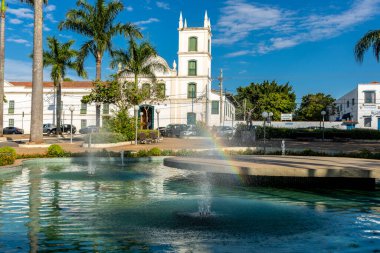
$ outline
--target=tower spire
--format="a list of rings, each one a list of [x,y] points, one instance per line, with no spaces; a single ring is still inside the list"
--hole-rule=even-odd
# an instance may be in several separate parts
[[[180,12],[179,23],[179,29],[182,29],[183,28],[183,24],[182,11]]]
[[[209,18],[208,20],[208,14],[206,9],[204,19],[204,27],[208,27],[209,21],[208,23]]]
[[[184,28],[187,28],[187,22],[186,17],[184,23]]]

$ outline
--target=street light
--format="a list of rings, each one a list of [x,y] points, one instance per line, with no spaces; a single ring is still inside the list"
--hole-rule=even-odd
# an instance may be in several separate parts
[[[322,126],[322,141],[324,141],[325,135],[325,129],[324,125],[325,119],[326,111],[322,110],[324,111],[321,111],[323,125]]]
[[[70,130],[71,134],[70,143],[72,143],[73,136],[73,132],[72,128],[73,124],[73,113],[75,109],[75,107],[71,105],[69,108],[69,109],[71,113],[71,121]]]
[[[157,122],[158,136],[158,141],[160,137],[159,122],[159,117],[160,109],[158,108],[156,109],[157,117]]]
[[[139,106],[137,105],[134,106],[135,118],[135,145],[137,145],[137,137],[138,127],[138,123],[137,118],[138,120],[138,114]]]
[[[269,116],[268,121],[270,123],[270,127],[271,126],[273,114],[272,112],[269,112],[268,115]]]
[[[266,152],[266,121],[269,115],[269,113],[265,111],[262,114],[262,116],[264,120],[263,126],[264,128],[264,155]]]

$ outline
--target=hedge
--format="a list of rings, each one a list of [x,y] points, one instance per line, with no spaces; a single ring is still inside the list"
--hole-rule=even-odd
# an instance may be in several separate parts
[[[15,162],[16,158],[16,152],[14,148],[8,147],[4,147],[0,148],[0,166],[9,165],[13,164]]]

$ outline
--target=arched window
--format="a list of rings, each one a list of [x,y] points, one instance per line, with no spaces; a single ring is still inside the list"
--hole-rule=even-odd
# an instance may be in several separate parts
[[[197,49],[197,37],[190,37],[189,40],[189,49],[190,53],[191,51],[195,51],[196,53]]]
[[[190,98],[196,98],[196,94],[197,92],[196,87],[196,83],[189,83],[188,86],[188,90],[187,97]]]
[[[188,63],[188,76],[196,76],[197,74],[197,61],[195,60],[190,60]]]
[[[144,83],[142,86],[143,95],[147,98],[150,98],[150,84],[148,83]]]
[[[165,83],[159,83],[157,89],[158,87],[157,95],[158,93],[158,97],[163,98],[166,96],[166,87]]]

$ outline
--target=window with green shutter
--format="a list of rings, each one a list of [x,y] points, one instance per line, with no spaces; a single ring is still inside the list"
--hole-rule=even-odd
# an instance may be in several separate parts
[[[197,74],[197,62],[194,60],[190,60],[188,63],[188,75],[191,76],[196,76]]]
[[[219,114],[219,101],[216,100],[211,102],[211,108],[212,106],[211,110],[211,114]]]
[[[14,119],[9,119],[9,127],[14,127]]]
[[[104,103],[103,106],[103,114],[109,114],[109,104],[108,103]]]
[[[81,105],[80,114],[87,114],[87,104],[86,103],[82,103]]]
[[[142,86],[142,90],[144,95],[146,98],[150,98],[150,84],[148,83],[144,83]]]
[[[190,53],[191,51],[195,51],[196,53],[197,49],[197,37],[190,37],[189,40],[189,49]]]
[[[87,127],[87,120],[86,119],[82,119],[81,122],[81,128],[83,128]]]
[[[8,114],[14,114],[15,105],[15,101],[14,100],[10,100],[9,103]]]
[[[166,87],[164,83],[159,83],[158,86],[158,95],[160,98],[164,98],[166,95]]]
[[[187,97],[190,98],[196,98],[196,84],[194,83],[189,83],[188,86],[188,92]]]

